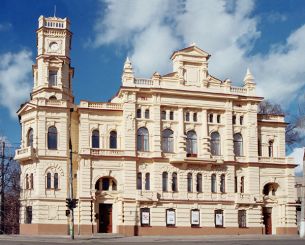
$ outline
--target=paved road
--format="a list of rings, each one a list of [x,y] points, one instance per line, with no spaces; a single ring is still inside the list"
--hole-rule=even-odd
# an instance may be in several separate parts
[[[305,239],[301,239],[296,236],[264,236],[260,235],[256,236],[252,235],[247,235],[243,236],[210,236],[168,237],[132,237],[110,236],[88,237],[78,237],[73,241],[66,237],[37,237],[15,236],[0,236],[0,245],[4,244],[7,245],[56,245],[79,244],[106,244],[110,245],[115,244],[154,244],[152,245],[161,244],[169,244],[173,245],[192,244],[216,245],[220,244],[237,245],[296,245],[305,245]]]

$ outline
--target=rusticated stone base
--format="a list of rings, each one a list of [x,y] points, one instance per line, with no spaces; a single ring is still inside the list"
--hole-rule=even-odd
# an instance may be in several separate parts
[[[298,234],[298,230],[297,227],[277,227],[276,230],[276,234],[281,235],[291,235]]]
[[[245,234],[263,234],[263,227],[240,228],[230,227],[225,228],[205,227],[191,228],[193,227],[168,227],[160,226],[148,227],[126,226],[118,226],[118,233],[123,234],[127,236],[135,236],[139,235],[139,236],[162,235],[231,235],[236,234],[234,235]]]
[[[20,224],[20,234],[23,235],[68,235],[69,233],[69,229],[68,224]],[[86,225],[82,225],[78,226],[76,225],[75,224],[74,229],[76,236],[79,232],[80,235],[88,235],[92,234],[92,228],[94,233],[98,232],[97,231],[96,226]]]

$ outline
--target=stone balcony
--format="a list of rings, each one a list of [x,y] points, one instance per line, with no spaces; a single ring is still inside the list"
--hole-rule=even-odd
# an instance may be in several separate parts
[[[110,110],[119,111],[123,110],[123,105],[118,103],[106,103],[94,102],[86,101],[82,100],[80,103],[79,108],[86,109],[93,109]]]
[[[277,158],[275,157],[267,157],[259,156],[258,158],[258,162],[261,163],[279,164],[294,164],[294,158],[290,157]]]
[[[107,149],[89,148],[84,148],[80,150],[80,154],[82,155],[99,156],[124,156],[124,152],[123,150],[113,149]]]
[[[25,148],[18,149],[15,151],[15,155],[14,159],[17,160],[28,160],[33,158],[34,157],[35,149],[31,146],[27,146],[29,147],[23,147]]]

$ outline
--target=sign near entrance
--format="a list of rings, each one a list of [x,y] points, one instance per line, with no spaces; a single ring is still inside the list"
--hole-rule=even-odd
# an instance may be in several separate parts
[[[199,226],[200,224],[200,211],[196,209],[192,210],[191,211],[191,225],[194,226]]]
[[[175,210],[173,209],[167,209],[166,212],[166,225],[169,226],[175,226]]]
[[[141,211],[141,225],[144,226],[149,226],[150,224],[150,212],[149,208],[142,208]]]

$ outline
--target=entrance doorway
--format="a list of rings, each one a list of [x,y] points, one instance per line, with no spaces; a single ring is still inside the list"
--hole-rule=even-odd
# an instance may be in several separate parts
[[[112,233],[112,204],[99,204],[99,233]]]
[[[265,234],[272,234],[272,208],[266,207],[264,207],[263,210],[263,216],[265,228]]]

